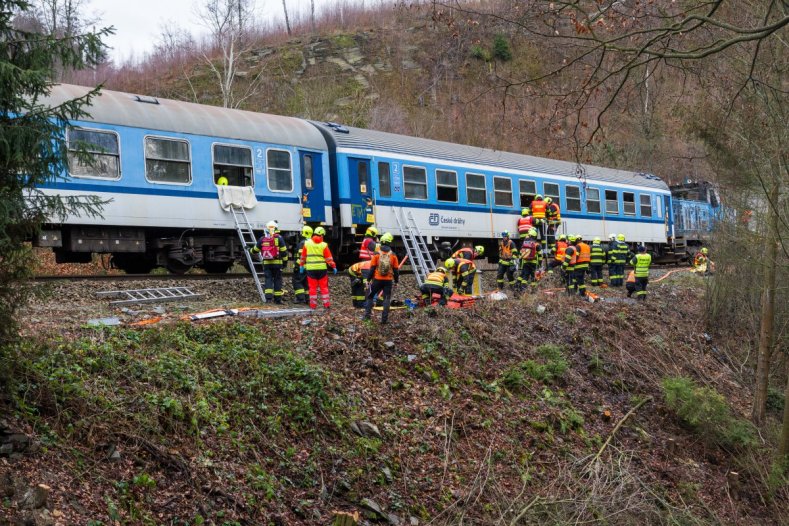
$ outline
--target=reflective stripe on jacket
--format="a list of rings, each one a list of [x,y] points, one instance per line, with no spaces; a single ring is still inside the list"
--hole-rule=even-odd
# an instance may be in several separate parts
[[[534,227],[533,220],[531,216],[526,216],[518,219],[517,225],[518,233],[522,236],[527,235],[529,230]]]
[[[651,263],[652,258],[650,254],[644,253],[640,253],[635,255],[635,257],[631,259],[631,263],[634,267],[635,276],[643,278],[644,277],[649,277],[649,270]]]
[[[306,242],[302,250],[301,263],[307,270],[326,270],[328,267],[335,268],[335,264],[327,243],[323,241],[322,236],[314,236]]]
[[[556,253],[554,257],[556,261],[563,262],[565,256],[565,252],[568,246],[569,246],[567,242],[563,241],[557,241],[556,246]]]
[[[596,265],[602,265],[605,261],[605,254],[602,245],[598,243],[593,243],[591,246],[591,256],[590,263]]]
[[[560,222],[561,218],[561,214],[559,204],[553,202],[547,206],[546,211],[546,216],[552,221]]]
[[[370,237],[365,237],[362,243],[360,248],[359,255],[360,260],[370,260],[378,248],[374,238]]]
[[[589,245],[583,242],[579,242],[576,246],[577,250],[577,254],[576,263],[579,265],[586,265],[590,262],[591,256],[591,250]]]
[[[541,200],[532,201],[531,206],[532,216],[536,219],[544,219],[546,216],[546,205],[545,201]]]
[[[460,249],[459,249],[452,254],[451,258],[456,259],[461,259],[474,260],[474,252],[473,248],[469,247],[465,247]]]
[[[568,246],[565,251],[565,255],[564,259],[563,266],[567,268],[576,266],[577,256],[577,252],[576,248],[572,246]]]
[[[427,275],[425,282],[426,285],[432,285],[442,287],[448,286],[448,279],[445,273],[437,271],[434,271]]]
[[[350,275],[356,278],[366,278],[368,272],[371,266],[371,261],[361,261],[356,263],[350,267],[348,271]]]

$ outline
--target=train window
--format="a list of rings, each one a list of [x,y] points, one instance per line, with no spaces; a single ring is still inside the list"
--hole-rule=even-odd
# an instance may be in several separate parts
[[[652,209],[651,196],[647,194],[640,194],[640,215],[643,217],[652,217]]]
[[[519,183],[520,205],[521,208],[529,207],[534,198],[536,194],[536,184],[534,181],[526,180],[520,180]]]
[[[302,169],[304,189],[308,191],[314,189],[314,175],[313,156],[311,155],[302,153]]]
[[[606,190],[605,195],[606,204],[605,202],[606,210],[606,214],[611,214],[618,215],[619,211],[618,202],[618,195],[616,191]]]
[[[229,186],[253,186],[253,176],[252,153],[250,148],[244,147],[214,144],[213,149],[213,173],[215,185],[221,176],[226,179]]]
[[[544,197],[550,197],[559,204],[560,196],[560,188],[558,184],[550,183],[545,182],[544,185]]]
[[[458,202],[458,192],[457,173],[452,171],[436,170],[436,186],[437,200],[447,202]]]
[[[368,162],[365,160],[357,161],[357,170],[359,186],[359,190],[362,195],[368,194]]]
[[[467,201],[470,204],[480,204],[484,205],[487,204],[485,180],[485,176],[480,174],[466,173]]]
[[[70,174],[77,177],[91,177],[116,180],[120,178],[119,147],[117,133],[75,128],[69,128],[67,137],[68,149],[68,166]]]
[[[587,188],[586,193],[586,199],[587,213],[594,213],[598,214],[601,212],[600,201],[600,193],[599,189],[595,188]]]
[[[427,181],[426,170],[420,167],[404,166],[403,168],[404,186],[405,199],[427,199]]]
[[[289,151],[270,149],[267,152],[267,182],[269,190],[276,192],[291,192],[293,189],[293,180],[291,166],[291,155]]]
[[[187,184],[191,183],[191,161],[188,141],[153,137],[145,137],[146,179],[151,182],[164,183]]]
[[[390,164],[386,162],[378,162],[378,175],[379,197],[391,197],[392,193],[391,184]]]
[[[623,192],[623,211],[625,215],[636,215],[635,200],[635,193]]]
[[[576,186],[567,186],[565,191],[566,195],[566,207],[567,211],[578,212],[582,212],[580,187]]]
[[[511,178],[505,177],[498,177],[494,176],[494,202],[495,206],[512,207],[513,205]]]

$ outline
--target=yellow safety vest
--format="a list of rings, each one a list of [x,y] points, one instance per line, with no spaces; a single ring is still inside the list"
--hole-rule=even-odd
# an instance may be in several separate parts
[[[325,250],[328,245],[326,242],[315,243],[312,239],[306,241],[305,245],[306,249],[306,260],[304,265],[306,270],[327,270],[327,264],[324,255]]]

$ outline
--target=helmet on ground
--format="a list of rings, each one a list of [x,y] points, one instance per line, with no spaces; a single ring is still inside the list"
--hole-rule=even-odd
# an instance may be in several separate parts
[[[548,204],[552,203],[552,198],[550,197],[546,197],[545,200],[546,203]]]
[[[483,255],[485,250],[484,246],[478,245],[474,247],[474,252],[477,254],[475,255],[481,256]]]
[[[617,240],[620,241],[625,241],[625,235],[623,234],[618,234],[617,236]]]
[[[322,237],[326,235],[326,232],[324,228],[320,226],[314,229],[314,235],[320,236]]]
[[[302,236],[302,237],[307,238],[311,237],[313,234],[313,228],[308,225],[304,225],[301,232]]]
[[[267,223],[266,224],[266,228],[269,229],[276,229],[278,226],[276,222],[272,220]]]
[[[381,236],[380,241],[383,244],[389,244],[393,242],[393,236],[391,233],[387,232],[388,233],[385,233]]]
[[[543,196],[539,194],[537,194],[534,198],[534,200],[543,200]]]
[[[567,240],[567,236],[563,234],[558,237],[558,240],[562,241],[563,240]]]
[[[646,246],[642,244],[638,246],[638,251],[641,252],[646,252]]]
[[[594,237],[593,242],[593,243],[598,244],[601,242],[601,238],[599,237]]]
[[[503,238],[509,238],[510,234],[509,235],[509,231],[505,230],[506,231],[502,231],[501,236]]]
[[[447,269],[443,267],[438,267],[436,270],[439,272],[446,273],[447,271]]]
[[[448,269],[452,269],[455,265],[455,260],[451,258],[450,258],[445,261],[444,266]]]
[[[537,230],[534,228],[530,228],[528,232],[529,236],[537,237]]]
[[[375,226],[371,226],[367,228],[366,235],[373,237],[375,237],[378,235],[378,231],[376,227]]]
[[[708,249],[705,247],[704,246],[701,250],[701,253],[706,255],[707,253],[708,255]]]
[[[530,209],[527,207],[526,207],[521,210],[521,215],[524,216],[528,216],[530,213]]]
[[[576,242],[576,238],[575,235],[569,235],[567,238],[570,243],[574,243]]]

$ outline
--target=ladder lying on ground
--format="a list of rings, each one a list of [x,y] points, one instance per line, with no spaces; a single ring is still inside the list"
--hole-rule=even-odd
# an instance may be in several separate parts
[[[416,224],[411,211],[404,211],[403,208],[398,207],[394,212],[395,217],[412,267],[418,284],[421,287],[429,273],[435,271],[436,266],[426,244],[425,240]]]
[[[168,288],[156,288],[125,290],[96,292],[96,296],[101,297],[120,297],[125,299],[111,301],[109,305],[122,305],[148,303],[191,299],[201,296],[184,287],[170,287]]]
[[[260,280],[264,276],[263,269],[263,264],[261,260],[255,257],[250,253],[249,249],[255,245],[257,241],[251,225],[244,209],[242,206],[231,205],[230,210],[233,216],[237,231],[250,271],[252,275],[258,292],[262,302],[266,302],[264,290]]]

